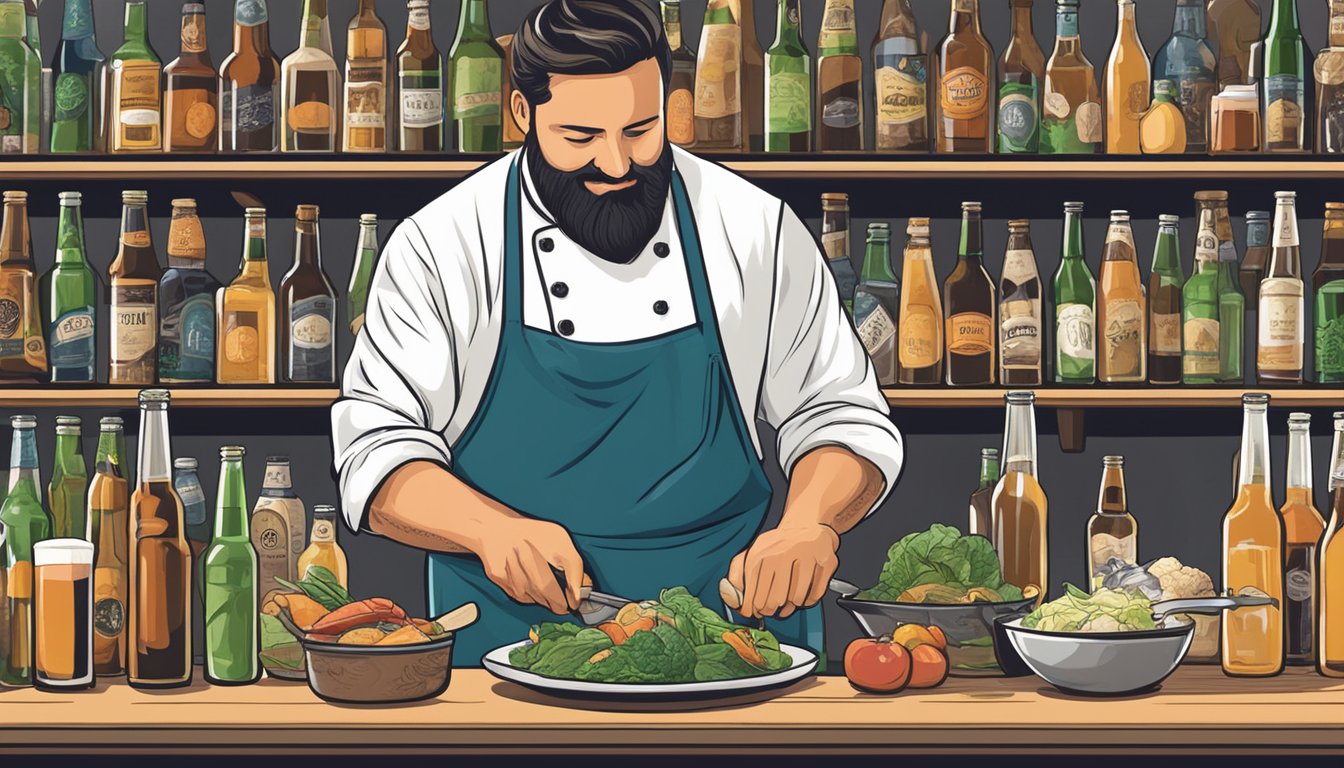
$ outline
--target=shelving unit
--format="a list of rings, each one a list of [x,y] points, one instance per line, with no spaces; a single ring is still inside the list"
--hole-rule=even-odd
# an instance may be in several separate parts
[[[300,408],[327,408],[341,395],[338,389],[296,388],[184,388],[171,389],[173,408],[235,408],[258,409]],[[69,388],[52,385],[44,388],[0,388],[0,409],[61,407],[72,408],[95,407],[111,407],[134,408],[138,402],[139,388]]]

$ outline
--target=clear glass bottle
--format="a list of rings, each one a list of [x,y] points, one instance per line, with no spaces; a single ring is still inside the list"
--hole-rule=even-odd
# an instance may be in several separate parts
[[[1002,464],[1003,470],[994,491],[991,506],[995,534],[992,538],[998,548],[1004,581],[1026,590],[1032,586],[1039,591],[1038,604],[1044,601],[1049,585],[1048,560],[1048,499],[1038,479],[1036,429],[1034,412],[1035,394],[1031,392],[1009,392],[1006,396],[1006,418]]]
[[[1104,574],[1103,567],[1112,559],[1117,559],[1128,565],[1138,564],[1138,523],[1128,507],[1124,473],[1124,458],[1120,456],[1106,456],[1103,460],[1103,470],[1097,510],[1090,518],[1087,525],[1088,557],[1088,571],[1091,591],[1103,586]]]

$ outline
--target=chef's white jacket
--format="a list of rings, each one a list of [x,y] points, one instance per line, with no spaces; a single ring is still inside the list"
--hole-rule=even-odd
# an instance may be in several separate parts
[[[371,285],[364,325],[344,374],[342,398],[332,407],[334,452],[345,517],[353,530],[364,528],[369,504],[389,474],[412,461],[431,461],[451,470],[453,447],[474,417],[492,373],[503,321],[504,204],[506,183],[516,152],[488,165],[399,225],[386,243]],[[788,206],[723,167],[675,148],[675,162],[692,206],[727,362],[742,411],[776,428],[779,463],[787,477],[800,457],[821,446],[842,446],[872,462],[884,475],[888,491],[895,485],[903,460],[903,446],[870,362],[843,307],[827,265],[811,232]],[[624,269],[591,255],[563,234],[536,200],[523,173],[524,323],[582,341],[618,342],[658,336],[693,322],[685,266],[670,205],[659,232],[641,255]],[[762,447],[755,418],[747,423],[758,458]]]

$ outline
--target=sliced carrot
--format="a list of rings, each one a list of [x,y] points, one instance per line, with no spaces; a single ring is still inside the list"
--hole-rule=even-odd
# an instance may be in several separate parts
[[[723,641],[732,648],[742,660],[760,669],[765,669],[768,665],[764,658],[756,647],[749,632],[745,630],[727,631],[722,636]]]
[[[597,628],[606,634],[616,646],[622,645],[628,638],[625,629],[615,622],[607,622],[597,626]]]

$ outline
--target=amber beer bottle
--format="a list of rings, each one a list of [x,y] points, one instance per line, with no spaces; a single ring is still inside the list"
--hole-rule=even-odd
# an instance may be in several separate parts
[[[1300,246],[1295,208],[1296,192],[1277,192],[1273,232],[1273,246],[1266,277],[1261,283],[1258,314],[1259,330],[1258,334],[1257,377],[1261,383],[1301,383],[1303,379],[1303,365],[1305,330],[1304,284],[1301,269]]]
[[[335,383],[335,356],[336,300],[335,291],[321,264],[319,225],[319,208],[312,205],[300,205],[296,212],[296,249],[294,265],[282,280],[280,287],[281,308],[280,313],[282,380],[286,383]]]
[[[1182,376],[1182,299],[1185,277],[1180,255],[1179,229],[1179,216],[1159,215],[1159,227],[1148,287],[1149,315],[1148,370],[1150,384],[1180,384]]]
[[[377,15],[374,0],[360,0],[358,10],[347,27],[347,50],[345,64],[344,136],[341,146],[347,153],[377,153],[386,151],[388,87],[388,52],[386,27]]]
[[[1044,600],[1048,587],[1048,500],[1037,476],[1037,449],[1034,410],[1035,394],[1031,392],[1009,392],[1006,396],[1007,409],[1002,460],[1003,471],[994,490],[991,504],[994,533],[992,538],[998,550],[1004,581],[1023,588],[1034,587],[1039,590],[1038,603]]]
[[[953,386],[992,385],[995,381],[995,351],[997,336],[995,288],[983,264],[983,228],[981,218],[981,204],[977,202],[963,203],[963,221],[958,263],[944,285],[944,302],[946,313],[947,384]]]
[[[105,417],[101,420],[94,475],[89,488],[88,505],[89,513],[87,538],[96,545],[94,580],[94,628],[93,649],[95,674],[99,676],[117,676],[125,674],[126,664],[127,542],[129,501],[128,469],[122,418]]]
[[[749,96],[743,92],[745,88],[743,46],[745,33],[739,5],[731,0],[709,0],[704,13],[695,79],[695,142],[698,149],[742,151],[747,131],[744,104]],[[754,25],[748,23],[747,28],[754,29]]]
[[[396,54],[400,118],[398,149],[403,152],[441,152],[451,136],[452,125],[447,123],[444,105],[443,59],[433,40],[429,0],[408,0],[408,23],[406,35]]]
[[[695,52],[687,45],[683,36],[681,0],[661,0],[660,4],[665,33],[672,58],[672,70],[667,99],[667,129],[668,141],[688,149],[695,145],[695,83],[696,59]],[[506,117],[505,129],[506,148],[508,144],[510,118]],[[506,69],[511,65],[511,58],[507,54],[509,47],[500,42],[506,51]],[[510,101],[506,100],[505,111],[509,112]]]
[[[1120,456],[1106,456],[1103,460],[1103,475],[1100,488],[1097,511],[1089,520],[1087,529],[1089,589],[1094,590],[1102,586],[1104,578],[1101,568],[1113,558],[1130,565],[1138,563],[1138,523],[1128,507],[1124,473],[1124,458]]]
[[[927,152],[929,148],[928,81],[929,76],[927,49],[909,0],[884,0],[877,31],[872,47],[875,87],[875,147],[880,152]]]
[[[979,9],[979,0],[951,0],[951,16],[948,35],[943,39],[939,49],[937,135],[936,151],[942,153],[988,153],[992,150],[994,133],[994,111],[989,95],[994,89],[994,61],[993,50],[981,32]]]
[[[234,0],[234,49],[222,64],[220,74],[220,150],[227,152],[275,152],[279,146],[279,87],[281,79],[281,67],[271,48],[269,30],[268,10],[265,0]]]
[[[944,322],[942,302],[932,257],[929,218],[910,218],[907,230],[909,239],[903,256],[901,303],[898,324],[898,383],[909,385],[937,385],[943,380]]]
[[[125,191],[123,195],[123,211],[119,253],[109,268],[110,316],[110,384],[143,386],[155,383],[157,371],[158,287],[162,275],[151,238],[147,213],[148,193],[143,191]]]
[[[858,50],[854,0],[827,0],[818,42],[816,119],[817,147],[818,151],[860,151],[864,149],[865,122],[864,117],[863,64]]]
[[[132,688],[169,688],[189,685],[192,678],[190,595],[192,555],[186,538],[182,503],[172,485],[172,462],[168,416],[170,397],[168,390],[152,389],[140,392],[141,422],[139,436],[138,483],[130,502],[130,523],[133,545],[129,566],[130,597],[127,623],[130,642],[128,658],[128,680]]]
[[[1042,288],[1030,233],[1030,223],[1027,219],[1008,222],[1009,236],[1003,269],[999,285],[999,338],[1001,363],[1000,380],[1006,386],[1038,386],[1042,384],[1043,333],[1042,328]]]
[[[1139,383],[1145,381],[1147,364],[1146,301],[1128,211],[1113,211],[1104,251],[1099,283],[1098,319],[1101,347],[1098,357],[1098,379],[1103,383]]]
[[[45,379],[47,371],[46,346],[43,335],[36,271],[32,256],[27,208],[27,192],[7,191],[3,195],[3,224],[0,228],[0,379]]]
[[[1222,546],[1223,550],[1222,581],[1224,588],[1239,596],[1269,597],[1276,601],[1273,605],[1250,607],[1224,612],[1221,657],[1223,671],[1230,676],[1260,677],[1280,674],[1284,665],[1284,531],[1283,522],[1273,505],[1270,493],[1270,462],[1267,418],[1268,394],[1249,393],[1243,396],[1244,424],[1239,465],[1239,494],[1223,520]]]
[[[1046,66],[1044,108],[1041,120],[1041,152],[1045,154],[1095,154],[1103,145],[1104,119],[1095,69],[1084,53],[1078,28],[1078,0],[1057,0],[1057,29],[1056,46]]]
[[[1137,30],[1135,0],[1117,0],[1119,18],[1117,35],[1104,72],[1104,102],[1107,122],[1106,129],[1106,151],[1110,154],[1137,154],[1141,153],[1140,138],[1140,123],[1150,104],[1151,63]]]
[[[1329,486],[1332,498],[1332,509],[1330,519],[1320,543],[1317,566],[1317,601],[1316,625],[1317,629],[1316,666],[1321,675],[1332,678],[1344,678],[1344,618],[1344,563],[1344,536],[1340,533],[1344,525],[1344,412],[1335,412],[1334,417],[1334,438],[1329,463]]]
[[[1286,501],[1280,510],[1285,530],[1284,620],[1287,630],[1287,663],[1291,665],[1307,665],[1313,663],[1315,657],[1314,638],[1315,631],[1317,548],[1325,529],[1325,523],[1316,506],[1313,494],[1313,468],[1310,431],[1311,417],[1309,413],[1291,413],[1288,420],[1289,434],[1286,488]]]
[[[1252,48],[1261,40],[1261,12],[1256,0],[1207,0],[1207,27],[1208,37],[1218,55],[1217,71],[1220,90],[1229,84],[1253,84]]]
[[[207,46],[205,5],[201,3],[186,3],[182,9],[181,50],[179,57],[166,67],[164,73],[166,82],[164,142],[167,152],[212,153],[217,150],[217,111],[219,95],[219,81]]]
[[[999,77],[997,139],[998,152],[1003,154],[1020,153],[1034,154],[1040,150],[1041,87],[1045,77],[1045,57],[1034,36],[1032,21],[1033,0],[1012,0],[1012,35],[998,62]]]

